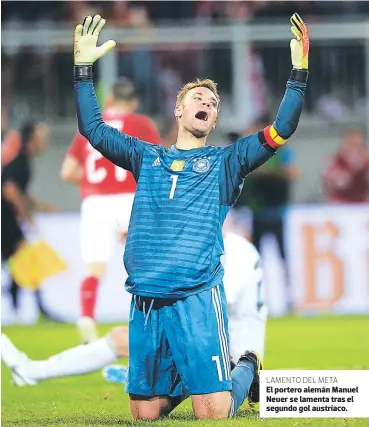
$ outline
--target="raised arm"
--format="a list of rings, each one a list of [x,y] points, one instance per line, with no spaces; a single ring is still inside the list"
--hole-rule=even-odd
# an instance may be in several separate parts
[[[77,118],[79,131],[91,144],[96,149],[105,157],[117,165],[132,172],[137,180],[146,143],[135,138],[127,135],[108,125],[103,121],[100,109],[95,92],[92,79],[92,64],[98,59],[115,47],[116,43],[110,40],[98,47],[97,44],[98,36],[106,21],[96,14],[93,18],[90,16],[86,17],[83,23],[76,26],[74,37],[74,82]]]
[[[295,13],[291,19],[291,29],[296,38],[291,41],[291,53],[293,68],[290,77],[287,82],[285,94],[280,105],[275,121],[271,125],[256,133],[239,139],[233,144],[225,148],[220,176],[221,200],[223,204],[230,205],[234,203],[241,192],[243,181],[248,174],[271,158],[278,148],[284,145],[293,134],[297,128],[303,105],[308,76],[308,58],[309,42],[307,28],[299,16]]]

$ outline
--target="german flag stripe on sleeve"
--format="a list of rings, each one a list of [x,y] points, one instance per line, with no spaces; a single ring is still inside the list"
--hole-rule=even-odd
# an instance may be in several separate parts
[[[262,131],[265,139],[266,144],[270,146],[275,149],[278,148],[286,143],[287,139],[282,138],[277,132],[273,125],[271,125],[267,127]]]

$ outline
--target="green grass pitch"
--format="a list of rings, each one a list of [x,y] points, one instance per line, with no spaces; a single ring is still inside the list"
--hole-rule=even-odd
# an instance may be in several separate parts
[[[256,415],[250,414],[245,405],[235,418],[229,420],[209,421],[196,421],[192,414],[190,402],[186,401],[167,419],[155,422],[133,422],[130,417],[128,406],[128,396],[123,391],[122,386],[108,383],[104,380],[100,372],[90,375],[57,379],[42,383],[37,386],[24,388],[15,388],[10,381],[10,373],[2,366],[2,427],[17,426],[21,427],[64,426],[76,427],[83,426],[97,427],[102,426],[145,426],[154,425],[158,427],[189,426],[221,426],[228,425],[232,427],[306,427],[315,426],[334,427],[369,426],[369,419],[261,419]],[[267,339],[265,361],[267,369],[369,369],[369,316],[342,316],[338,317],[303,318],[289,317],[269,320],[267,328]],[[19,326],[2,328],[4,332],[22,349],[35,359],[41,359],[74,345],[78,344],[77,335],[73,325],[42,323],[32,327]],[[109,329],[109,325],[100,326],[100,332],[104,333]]]

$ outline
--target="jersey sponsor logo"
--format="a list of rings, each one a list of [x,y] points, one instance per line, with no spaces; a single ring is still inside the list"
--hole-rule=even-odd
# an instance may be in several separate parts
[[[152,164],[152,166],[156,167],[154,166],[160,166],[161,162],[160,163],[160,159],[158,156],[156,159]]]
[[[183,160],[174,160],[171,165],[170,169],[177,172],[182,171],[184,169],[185,161]]]
[[[210,163],[208,159],[206,158],[202,158],[197,160],[196,160],[193,166],[193,170],[199,173],[204,173],[208,171],[210,167]]]

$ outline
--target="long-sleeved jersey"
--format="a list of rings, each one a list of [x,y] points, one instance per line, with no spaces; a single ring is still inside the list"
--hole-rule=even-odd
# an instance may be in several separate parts
[[[223,253],[222,226],[227,213],[239,196],[244,180],[249,173],[268,160],[275,151],[275,147],[290,137],[295,130],[301,113],[306,83],[291,80],[287,82],[286,92],[273,125],[258,133],[237,140],[234,144],[224,147],[205,146],[201,148],[182,150],[173,146],[168,149],[150,144],[124,134],[104,123],[91,81],[75,81],[76,101],[79,130],[100,153],[117,165],[132,172],[137,184],[124,257],[124,262],[128,275],[126,290],[133,294],[158,298],[183,298],[210,288],[220,283],[223,277],[223,268],[219,259]]]

